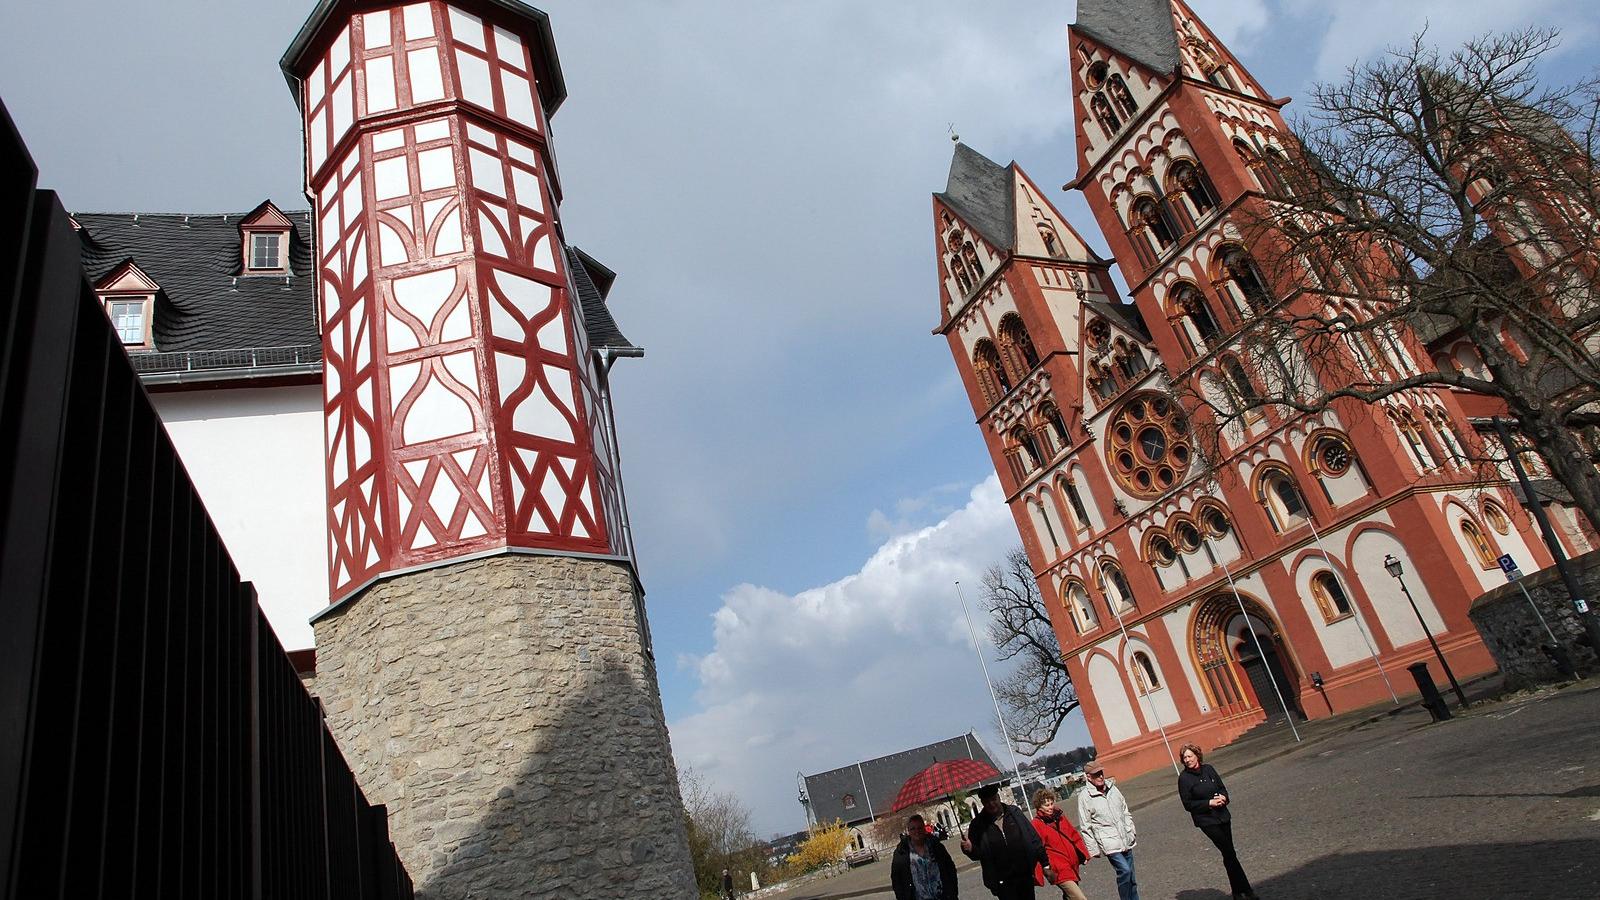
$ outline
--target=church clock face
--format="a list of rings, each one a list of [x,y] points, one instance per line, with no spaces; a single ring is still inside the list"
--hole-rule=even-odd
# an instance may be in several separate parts
[[[1107,436],[1107,456],[1110,467],[1124,487],[1137,497],[1150,498],[1158,496],[1177,484],[1187,471],[1192,457],[1191,442],[1180,413],[1169,398],[1153,392],[1144,392],[1129,399],[1112,415]]]

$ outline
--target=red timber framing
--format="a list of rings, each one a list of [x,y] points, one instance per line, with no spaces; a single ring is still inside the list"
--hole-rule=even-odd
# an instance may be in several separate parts
[[[596,378],[556,214],[560,195],[545,118],[563,93],[545,18],[519,3],[428,2],[374,9],[352,2],[324,2],[283,60],[306,117],[308,186],[317,210],[326,385],[331,598],[335,606],[380,574],[511,548],[612,556],[625,553],[613,515],[615,485]]]

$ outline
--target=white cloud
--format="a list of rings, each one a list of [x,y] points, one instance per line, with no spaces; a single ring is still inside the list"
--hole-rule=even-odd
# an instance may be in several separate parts
[[[733,791],[751,808],[760,831],[790,831],[803,826],[802,812],[795,800],[795,773],[821,771],[976,729],[1002,766],[1004,749],[991,726],[992,708],[953,587],[959,579],[970,604],[975,604],[979,575],[1018,541],[996,477],[991,476],[970,490],[965,504],[935,524],[888,539],[854,574],[792,595],[745,583],[728,591],[713,618],[714,650],[701,657],[680,660],[698,677],[700,711],[670,724],[679,763],[692,766],[720,789]]]

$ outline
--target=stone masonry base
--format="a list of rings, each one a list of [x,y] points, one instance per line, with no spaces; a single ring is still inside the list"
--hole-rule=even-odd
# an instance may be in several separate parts
[[[672,755],[652,666],[645,656],[634,580],[626,567],[612,562],[549,556],[507,555],[443,566],[384,580],[315,625],[318,657],[315,691],[323,700],[330,725],[370,802],[388,804],[391,835],[422,899],[477,898],[691,898],[696,896]]]

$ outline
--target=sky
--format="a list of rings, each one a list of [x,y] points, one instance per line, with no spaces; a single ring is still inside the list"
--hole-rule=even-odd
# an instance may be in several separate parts
[[[975,730],[1002,764],[1006,758],[955,593],[957,580],[972,601],[981,572],[1019,541],[944,340],[931,334],[938,310],[931,193],[944,188],[953,135],[1002,164],[1014,159],[1041,185],[1061,185],[1075,176],[1065,36],[1073,2],[888,0],[546,0],[570,96],[552,124],[566,198],[562,213],[569,239],[620,273],[609,302],[623,330],[648,356],[620,362],[613,376],[617,422],[665,709],[678,761],[745,802],[763,835],[803,827],[794,777]],[[0,6],[0,93],[51,187],[75,211],[244,212],[269,197],[286,209],[303,209],[298,115],[276,62],[313,4],[311,0],[65,0]],[[1444,47],[1481,32],[1539,24],[1560,27],[1565,41],[1546,69],[1552,80],[1571,79],[1594,60],[1600,13],[1589,0],[1337,0],[1194,0],[1193,6],[1272,93],[1294,96],[1423,27]],[[1102,255],[1107,251],[1078,195],[1057,194],[1058,204]],[[1088,741],[1076,715],[1057,742],[1062,749]]]

